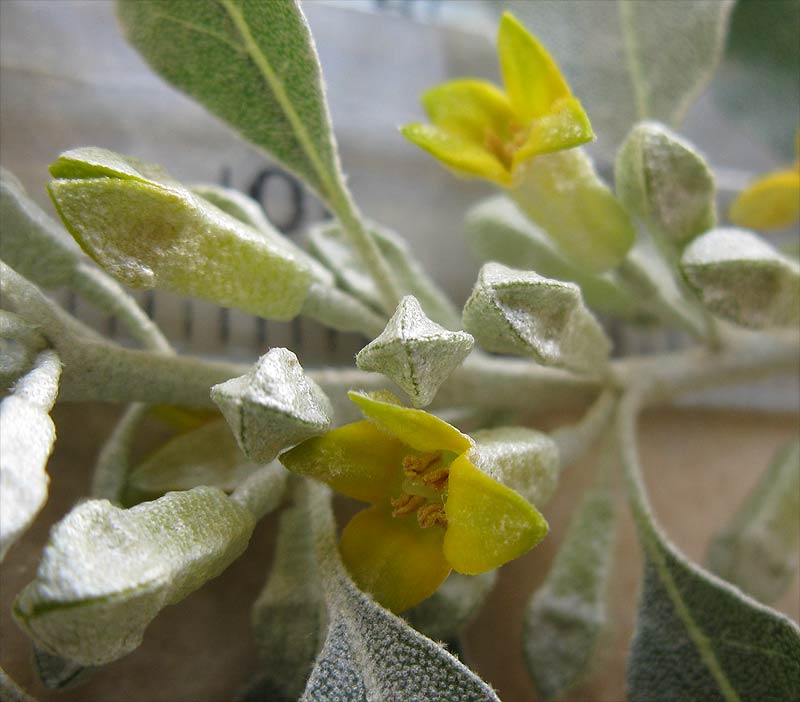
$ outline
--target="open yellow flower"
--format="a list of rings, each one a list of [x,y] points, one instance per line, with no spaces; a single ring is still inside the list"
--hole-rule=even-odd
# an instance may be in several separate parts
[[[306,441],[279,457],[288,470],[324,481],[339,492],[372,505],[355,515],[343,531],[340,546],[341,556],[356,584],[393,612],[403,612],[432,594],[453,570],[470,575],[488,571],[516,558],[534,546],[547,534],[547,523],[537,509],[515,491],[485,474],[470,461],[469,454],[473,441],[446,422],[422,410],[403,407],[390,393],[349,393],[350,397],[361,409],[368,420],[352,423]]]
[[[490,83],[475,79],[457,80],[443,84],[423,94],[422,102],[432,124],[408,124],[400,130],[405,136],[459,174],[482,177],[506,187],[512,185],[519,166],[537,155],[576,147],[593,139],[591,125],[580,103],[572,94],[556,63],[545,48],[507,11],[502,17],[498,32],[498,53],[505,92]]]
[[[732,222],[738,226],[761,231],[781,229],[789,227],[800,219],[800,131],[797,137],[797,149],[798,159],[793,166],[766,174],[752,183],[738,195],[731,206],[729,215]]]

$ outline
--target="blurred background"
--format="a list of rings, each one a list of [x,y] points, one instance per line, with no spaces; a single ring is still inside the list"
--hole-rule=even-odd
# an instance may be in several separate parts
[[[444,80],[467,75],[499,80],[494,41],[499,12],[508,7],[550,48],[589,113],[599,139],[590,147],[602,171],[610,174],[615,149],[637,116],[616,0],[529,0],[506,2],[486,0],[305,0],[303,4],[318,46],[343,163],[358,203],[369,218],[395,229],[409,240],[415,253],[459,305],[467,298],[479,266],[463,243],[462,221],[467,208],[492,191],[487,184],[457,179],[400,136],[397,126],[423,118],[418,98],[424,90]],[[180,181],[224,183],[260,199],[271,221],[293,238],[300,239],[305,226],[326,216],[320,204],[291,177],[190,100],[160,80],[124,41],[115,21],[113,3],[106,0],[2,0],[0,8],[0,162],[18,176],[35,199],[53,211],[45,191],[48,165],[65,149],[93,144],[161,164]],[[665,121],[683,121],[682,132],[704,151],[717,173],[723,201],[759,173],[794,160],[794,137],[798,122],[798,28],[800,5],[796,0],[741,1],[735,5],[718,0],[649,0],[631,4],[642,15],[641,52],[652,80],[652,103]],[[291,346],[305,363],[349,362],[364,341],[355,336],[332,333],[307,320],[284,323],[268,322],[162,292],[136,293],[144,306],[182,351],[248,360],[266,346]],[[681,343],[679,338],[620,330],[614,334],[619,354]],[[113,337],[121,333],[114,320],[102,317],[91,306],[65,292],[61,301],[81,318]],[[722,54],[721,67],[709,86],[680,80],[699,64],[710,75],[716,51]],[[686,34],[682,39],[670,24],[678,21]],[[727,23],[731,26],[727,45],[721,38]]]
[[[418,95],[443,80],[467,75],[499,80],[493,39],[500,11],[509,7],[551,50],[592,119],[599,140],[590,146],[602,172],[610,175],[614,151],[635,118],[629,59],[620,27],[620,8],[642,13],[644,56],[652,77],[652,100],[705,154],[719,178],[721,207],[755,175],[793,162],[800,111],[800,2],[796,0],[637,0],[529,0],[515,3],[486,0],[304,0],[303,5],[319,50],[343,163],[358,203],[367,216],[405,235],[416,255],[459,305],[467,298],[479,267],[463,240],[464,211],[493,191],[487,184],[456,179],[398,134],[397,126],[423,118]],[[92,144],[160,163],[180,181],[228,184],[258,199],[274,224],[299,241],[306,226],[327,216],[319,202],[286,173],[187,98],[159,80],[123,39],[108,0],[0,0],[0,162],[20,178],[32,197],[52,212],[45,188],[48,166],[63,150]],[[58,695],[38,688],[31,668],[29,642],[10,619],[8,603],[33,574],[50,526],[85,494],[98,445],[112,429],[116,407],[59,405],[54,412],[60,438],[50,466],[53,496],[37,522],[4,563],[1,617],[3,665],[41,698],[69,702],[229,700],[251,672],[254,659],[248,626],[249,606],[262,585],[275,533],[271,518],[260,525],[250,549],[264,565],[242,558],[228,572],[165,613],[149,628],[143,648],[99,673],[90,686]],[[643,458],[656,511],[673,539],[693,559],[702,560],[708,538],[748,493],[778,443],[797,433],[796,415],[664,409],[646,416],[642,428]],[[163,292],[135,294],[181,351],[251,361],[268,346],[289,346],[305,364],[351,363],[364,338],[330,332],[307,320],[276,324]],[[524,670],[518,645],[521,608],[551,562],[579,491],[590,481],[587,461],[569,471],[547,514],[554,535],[542,547],[504,568],[496,591],[465,637],[468,662],[498,689],[506,702],[530,702],[535,693]],[[593,674],[572,700],[618,702],[623,698],[625,652],[633,623],[640,568],[634,534],[627,520],[620,529],[612,608],[614,626]],[[776,410],[796,409],[800,399],[796,378],[694,398],[695,403]],[[683,342],[677,334],[614,328],[617,353],[650,352]],[[120,327],[66,291],[58,299],[83,320],[125,343]],[[720,65],[709,85],[686,83],[687,63],[708,61],[717,43]],[[797,582],[778,607],[797,618],[800,595]],[[710,10],[716,21],[704,25],[694,14]],[[548,417],[542,426],[564,421],[564,417]]]

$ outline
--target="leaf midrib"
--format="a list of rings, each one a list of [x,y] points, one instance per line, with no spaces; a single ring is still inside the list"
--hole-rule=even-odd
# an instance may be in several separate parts
[[[337,189],[311,139],[302,120],[296,111],[278,76],[273,70],[268,59],[261,50],[252,35],[243,14],[235,5],[233,0],[218,0],[222,8],[226,11],[243,41],[245,51],[262,75],[268,87],[273,94],[293,129],[302,149],[320,180],[322,187],[329,199],[333,199]]]

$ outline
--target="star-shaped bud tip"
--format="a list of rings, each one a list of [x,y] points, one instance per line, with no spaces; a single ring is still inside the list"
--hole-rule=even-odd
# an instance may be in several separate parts
[[[358,353],[356,360],[359,369],[383,373],[400,386],[408,395],[414,407],[422,407],[430,404],[442,384],[470,353],[475,339],[469,334],[459,331],[450,331],[430,320],[425,314],[415,297],[408,295],[401,300],[394,314],[381,334]]]
[[[250,372],[212,387],[211,396],[222,412],[245,455],[253,461],[264,463],[273,460],[282,449],[324,432],[329,428],[332,412],[330,401],[318,385],[305,375],[295,355],[285,348],[275,348],[260,358]]]

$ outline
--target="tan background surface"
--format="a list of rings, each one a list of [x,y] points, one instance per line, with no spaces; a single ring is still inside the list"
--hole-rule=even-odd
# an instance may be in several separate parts
[[[227,572],[177,605],[167,608],[148,629],[143,644],[136,652],[98,672],[86,686],[58,694],[49,692],[35,680],[28,639],[14,623],[9,610],[14,596],[33,576],[50,525],[86,492],[97,443],[108,433],[117,411],[114,407],[59,405],[54,412],[60,438],[50,466],[52,497],[36,524],[9,553],[2,569],[0,623],[1,665],[42,702],[222,702],[228,700],[255,669],[254,649],[249,629],[249,608],[263,584],[271,556],[274,518],[267,518],[258,528],[247,552]],[[643,461],[655,511],[673,540],[693,559],[702,559],[710,535],[721,526],[752,487],[777,446],[797,432],[797,419],[791,416],[693,410],[660,410],[647,414],[641,428]],[[565,473],[557,496],[544,511],[551,525],[551,534],[539,548],[501,570],[500,582],[481,613],[468,629],[466,647],[469,663],[497,689],[504,702],[530,702],[537,697],[526,674],[520,650],[520,615],[528,595],[544,577],[580,491],[591,477],[591,461],[585,460]],[[623,508],[611,590],[613,629],[603,641],[590,679],[565,699],[576,702],[618,702],[624,699],[624,661],[634,619],[640,569],[638,547],[628,514]],[[796,620],[800,617],[800,591],[797,579],[777,606]]]

